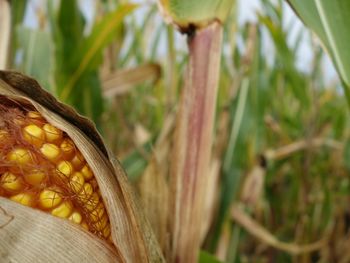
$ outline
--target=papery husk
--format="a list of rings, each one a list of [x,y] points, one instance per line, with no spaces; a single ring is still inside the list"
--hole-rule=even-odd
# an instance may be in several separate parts
[[[166,250],[168,250],[168,231],[167,226],[168,206],[168,202],[169,188],[166,180],[161,170],[160,164],[153,157],[150,162],[138,183],[138,187],[140,198],[144,207],[146,208],[145,211],[146,216],[150,223],[159,243],[162,250],[165,254],[170,253]]]
[[[92,234],[86,231],[82,231],[77,227],[73,227],[70,221],[47,215],[46,213],[23,206],[4,198],[0,197],[0,262],[19,262],[23,263],[42,262],[75,262],[113,262],[122,261],[122,257],[114,247],[107,245],[105,241],[96,237]]]
[[[115,248],[115,262],[163,262],[163,257],[151,230],[142,213],[134,200],[134,196],[123,170],[116,160],[112,162],[102,141],[93,124],[87,119],[79,115],[71,108],[59,102],[52,96],[41,88],[35,80],[16,72],[0,71],[0,94],[32,106],[44,116],[48,121],[68,134],[75,143],[84,156],[94,173],[97,181],[109,216],[111,227],[111,235]],[[56,255],[46,248],[52,245],[50,235],[41,235],[47,245],[42,248],[42,240],[33,239],[29,246],[16,250],[7,251],[8,257],[14,260],[22,250],[31,250],[39,252],[36,256],[40,258],[42,254],[56,261]],[[21,207],[11,212],[12,216],[28,228],[23,237],[30,239],[32,235],[38,235],[38,228],[28,223],[17,211],[27,210],[27,214],[38,212],[33,209],[16,204],[12,204],[13,207]],[[84,242],[89,249],[90,244],[89,240],[85,238],[86,232],[78,226],[67,222],[66,229],[60,232],[69,232],[82,233],[79,242]],[[2,235],[1,233],[13,223],[11,222],[0,229],[0,252],[12,239],[12,235]],[[65,234],[65,243],[70,245],[70,251],[81,249],[76,245],[76,237]],[[101,252],[101,258],[99,262],[103,262],[104,250],[95,249],[93,243],[90,248],[98,259]],[[0,199],[0,208],[5,206],[4,199]],[[55,221],[51,215],[45,214],[43,216]],[[100,239],[98,237],[92,236],[90,238]]]
[[[172,113],[166,117],[163,125],[153,149],[153,153],[150,159],[147,167],[137,183],[137,188],[143,207],[145,207],[145,215],[150,223],[165,257],[170,256],[169,231],[168,227],[169,205],[169,185],[167,179],[167,175],[169,170],[171,142],[170,138],[175,124],[175,115]]]

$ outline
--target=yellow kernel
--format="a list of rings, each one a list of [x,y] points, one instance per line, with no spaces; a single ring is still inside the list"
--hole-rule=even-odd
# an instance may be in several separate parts
[[[78,224],[80,224],[82,221],[82,217],[80,213],[76,211],[75,211],[70,215],[69,220],[70,220],[75,223]]]
[[[89,199],[84,203],[84,207],[89,211],[93,211],[97,206],[99,203],[99,197],[97,193],[93,193]]]
[[[27,113],[27,117],[33,119],[43,120],[44,119],[43,117],[39,112],[35,111],[28,111]]]
[[[24,176],[25,181],[29,184],[35,186],[39,186],[44,180],[46,176],[46,175],[43,171],[39,170],[34,170],[28,173],[24,173],[23,178]]]
[[[99,189],[97,182],[95,178],[93,178],[93,179],[88,182],[92,185],[92,186],[95,192],[96,190],[98,193]]]
[[[33,159],[32,153],[27,149],[23,148],[16,148],[12,150],[7,154],[7,159],[12,162],[18,165],[23,165],[31,163]]]
[[[64,139],[60,145],[60,148],[63,154],[63,157],[67,160],[68,160],[72,159],[75,153],[75,147],[73,141],[69,139]]]
[[[37,147],[40,147],[43,143],[45,139],[45,135],[43,130],[38,126],[34,124],[31,124],[24,127],[22,132],[24,140],[33,145]]]
[[[83,186],[85,181],[84,182],[84,178],[81,172],[76,172],[71,176],[70,181],[70,187],[73,192],[77,193],[81,190]]]
[[[78,193],[78,196],[81,202],[84,203],[85,203],[92,194],[93,193],[93,189],[91,185],[92,184],[86,183],[83,185],[83,189]]]
[[[62,139],[63,134],[61,130],[60,130],[54,126],[48,123],[46,123],[43,127],[45,133],[46,139],[46,141],[51,142],[56,142]]]
[[[16,195],[10,197],[10,200],[14,201],[26,206],[33,206],[34,202],[34,198],[32,194],[28,193],[20,193]]]
[[[39,202],[42,208],[47,209],[51,209],[55,207],[61,203],[62,202],[62,198],[58,192],[57,190],[44,189],[40,194],[39,198]]]
[[[8,132],[4,130],[0,130],[0,143],[2,141],[6,141],[7,140],[9,136]]]
[[[45,157],[49,160],[53,162],[57,162],[60,156],[60,150],[55,144],[49,143],[44,143],[40,149],[40,151],[43,155]]]
[[[81,151],[76,151],[76,153],[72,159],[71,162],[74,167],[76,170],[80,170],[84,165],[85,164],[85,160],[83,156],[80,152]]]
[[[68,218],[69,216],[72,212],[73,208],[72,204],[68,201],[66,201],[51,211],[51,214],[58,217],[63,218]]]
[[[66,161],[62,161],[58,163],[57,168],[57,172],[58,170],[60,174],[62,174],[67,177],[71,177],[70,176],[73,172],[73,168],[70,162]]]
[[[88,224],[84,221],[82,221],[80,225],[86,230],[89,231],[89,229]]]
[[[107,238],[110,236],[111,230],[109,225],[107,225],[103,230],[103,235],[106,239]]]
[[[87,181],[93,178],[93,174],[89,166],[87,164],[81,169],[81,173],[83,174],[85,180]]]
[[[12,120],[14,124],[19,125],[17,126],[21,126],[25,124],[24,118],[19,116],[16,118],[15,118]]]
[[[23,189],[24,187],[24,185],[21,177],[12,173],[8,172],[7,172],[3,174],[0,179],[0,186],[5,190],[13,192],[19,191]]]
[[[94,223],[93,222],[93,226],[94,226],[96,230],[100,231],[104,229],[107,225],[108,221],[108,218],[106,214],[105,216],[104,216],[98,221]]]
[[[95,210],[91,211],[90,215],[89,213],[89,217],[93,223],[94,222],[95,222],[99,220],[103,217],[105,213],[105,209],[103,204],[101,201],[96,208]]]

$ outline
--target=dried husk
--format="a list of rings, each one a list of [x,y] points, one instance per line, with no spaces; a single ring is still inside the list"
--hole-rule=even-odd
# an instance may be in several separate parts
[[[113,257],[109,260],[116,262],[162,262],[163,258],[158,245],[151,230],[142,213],[134,200],[134,196],[123,170],[116,160],[112,162],[102,141],[93,124],[87,119],[79,115],[71,108],[59,102],[52,96],[41,88],[35,80],[16,72],[0,71],[0,95],[31,105],[37,110],[51,123],[67,133],[73,140],[84,156],[94,173],[97,181],[110,219],[112,239],[115,247],[109,248],[107,243],[103,244],[99,238],[87,233],[78,226],[39,211],[10,202],[1,197],[0,202],[0,209],[4,210],[0,217],[6,217],[6,213],[14,217],[12,221],[0,228],[0,253],[6,254],[6,257],[14,262],[24,253],[36,257],[36,259],[49,258],[56,261],[58,256],[65,259],[58,262],[70,262],[81,261],[81,255],[94,254],[94,257],[88,257],[88,262],[109,262],[103,259]],[[72,253],[65,255],[55,249],[64,246]],[[56,239],[56,245],[51,246],[53,236],[58,236],[64,236],[63,240]],[[16,232],[14,225],[22,225],[26,231]],[[84,244],[86,252],[82,253],[77,243]],[[40,227],[43,223],[43,217],[45,224],[53,224],[46,228]],[[8,249],[8,244],[12,244],[12,249]],[[101,244],[107,246],[101,250]],[[25,244],[23,240],[29,240]],[[43,260],[44,263],[51,260]],[[23,216],[24,212],[28,217]]]
[[[86,231],[82,231],[77,227],[72,227],[72,225],[68,220],[62,219],[48,215],[40,211],[28,208],[4,198],[0,197],[0,254],[1,262],[19,262],[23,263],[42,262],[78,262],[113,262],[122,261],[122,257],[115,248],[106,245],[105,241],[98,238]]]

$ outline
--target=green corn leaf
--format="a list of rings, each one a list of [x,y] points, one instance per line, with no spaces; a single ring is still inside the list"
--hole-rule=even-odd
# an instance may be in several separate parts
[[[221,261],[219,261],[219,260],[215,258],[216,257],[203,250],[201,251],[200,252],[199,263],[221,263]]]
[[[199,27],[207,24],[215,20],[218,20],[223,23],[226,19],[229,14],[235,0],[160,0],[160,5],[165,16],[167,20],[170,20],[181,28],[185,30],[190,26],[194,26]]]
[[[44,87],[51,88],[50,77],[52,72],[52,66],[53,62],[51,58],[52,50],[52,41],[48,32],[34,30],[20,25],[16,29],[16,38],[18,42],[18,46],[23,49],[24,63],[22,66],[22,70],[27,74],[37,79]],[[49,90],[52,92],[54,90]]]
[[[82,43],[80,47],[81,49],[78,53],[76,61],[78,61],[76,69],[67,81],[62,91],[59,95],[64,102],[70,95],[74,87],[78,81],[87,70],[90,69],[90,63],[94,62],[102,53],[104,47],[112,40],[115,35],[117,29],[120,28],[122,22],[125,16],[129,13],[137,6],[128,4],[121,6],[114,12],[107,16],[99,23],[94,27],[93,31],[89,37]]]
[[[318,35],[331,56],[340,76],[344,83],[345,92],[350,102],[350,95],[349,91],[350,83],[350,50],[347,45],[350,41],[350,1],[346,0],[311,0],[307,1],[301,0],[287,0],[290,4],[305,23],[309,27]]]

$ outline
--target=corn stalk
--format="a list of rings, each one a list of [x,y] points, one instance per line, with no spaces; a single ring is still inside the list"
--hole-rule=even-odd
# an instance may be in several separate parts
[[[222,28],[219,23],[215,22],[213,24],[198,31],[194,37],[189,40],[189,44],[190,56],[188,70],[177,122],[174,153],[174,159],[171,176],[172,198],[171,208],[175,216],[172,219],[172,232],[173,236],[172,245],[172,255],[171,257],[173,262],[196,262],[198,250],[200,246],[200,240],[201,224],[203,212],[203,202],[209,174],[209,167],[211,158],[212,138],[219,72],[221,43],[222,35]]]
[[[9,3],[8,2],[4,0],[0,0],[0,69],[7,69],[10,38],[11,19]]]
[[[182,93],[175,131],[174,146],[172,157],[170,187],[171,191],[170,198],[170,220],[171,244],[168,262],[197,262],[199,250],[201,243],[201,231],[204,226],[201,224],[204,213],[204,202],[210,174],[211,153],[213,138],[213,131],[220,66],[222,35],[222,23],[229,11],[233,1],[163,1],[159,3],[165,19],[173,24],[182,32],[186,33],[188,38],[189,60],[184,86]]]

